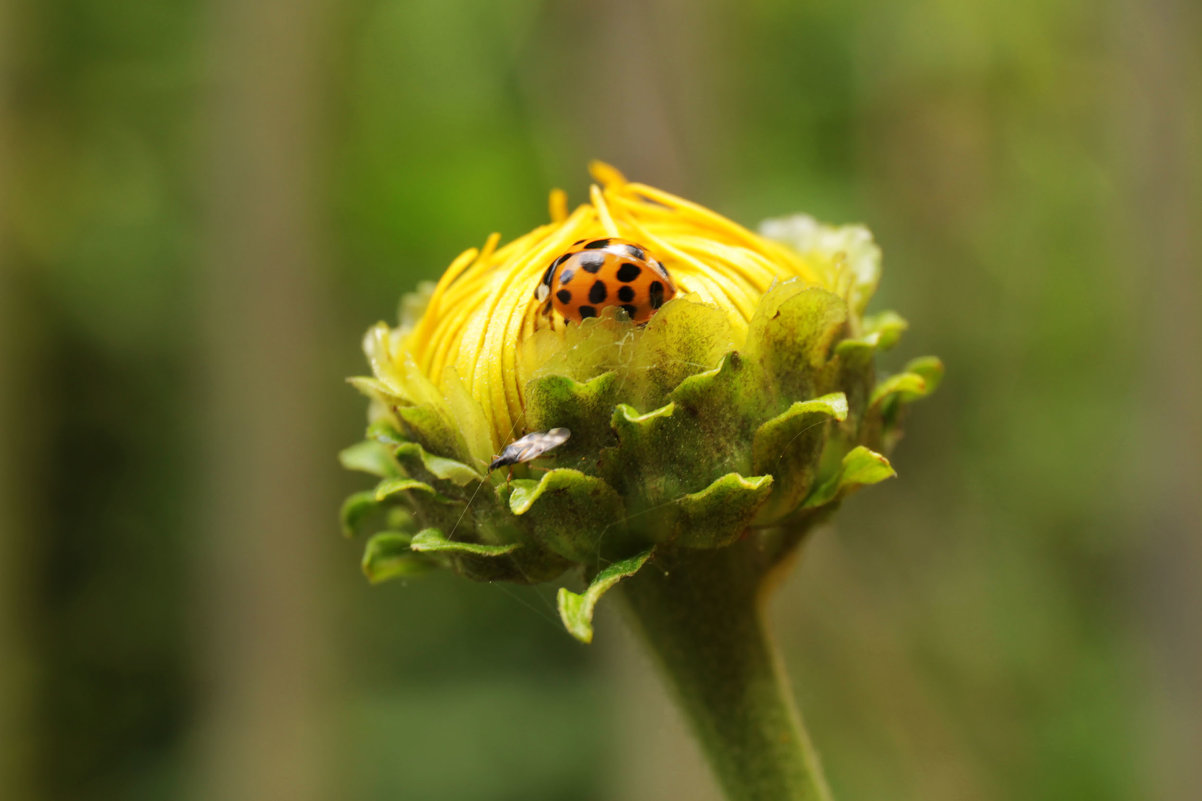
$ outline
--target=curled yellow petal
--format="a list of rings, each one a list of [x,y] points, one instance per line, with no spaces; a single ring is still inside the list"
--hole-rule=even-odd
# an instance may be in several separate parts
[[[533,293],[549,263],[580,239],[613,235],[641,243],[665,265],[677,286],[680,300],[705,303],[725,312],[736,342],[741,341],[760,298],[774,283],[794,279],[848,296],[867,281],[853,282],[853,271],[875,270],[875,265],[848,265],[848,254],[816,245],[809,252],[796,236],[772,238],[748,229],[708,209],[654,187],[628,182],[615,168],[595,161],[589,168],[597,182],[590,190],[590,202],[569,212],[566,195],[558,189],[550,193],[549,210],[552,221],[502,246],[494,233],[479,250],[469,249],[453,261],[436,286],[406,303],[399,328],[374,327],[364,343],[376,378],[387,391],[383,403],[436,403],[450,423],[459,417],[471,458],[478,461],[525,433],[525,388],[540,366],[523,355],[522,344],[538,335],[545,339],[566,333],[563,319],[542,314]],[[468,399],[479,405],[479,415],[464,406]],[[421,299],[425,299],[424,313],[416,313]]]

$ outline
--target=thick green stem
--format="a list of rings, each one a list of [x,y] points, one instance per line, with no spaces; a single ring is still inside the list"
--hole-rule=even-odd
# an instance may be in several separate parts
[[[659,665],[719,781],[731,801],[831,801],[831,795],[780,668],[779,660],[762,623],[759,600],[764,577],[761,555],[750,540],[726,550],[681,552],[669,559],[659,559],[619,585],[629,613]]]

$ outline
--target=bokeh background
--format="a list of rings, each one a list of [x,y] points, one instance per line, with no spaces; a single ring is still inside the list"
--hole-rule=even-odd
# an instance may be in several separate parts
[[[591,157],[749,223],[795,210],[872,227],[887,256],[877,308],[896,308],[913,323],[894,360],[935,352],[948,364],[945,387],[918,407],[895,459],[901,478],[857,496],[816,540],[771,607],[796,690],[840,800],[1194,801],[1202,796],[1202,82],[1202,9],[1192,0],[905,2],[634,0],[579,4],[513,0],[0,0],[0,794],[6,799],[225,799],[481,801],[714,799],[708,776],[612,610],[603,610],[596,644],[581,647],[562,631],[544,590],[474,585],[442,575],[370,589],[358,573],[359,544],[338,537],[337,503],[363,481],[339,470],[334,453],[361,435],[365,403],[342,380],[365,370],[358,339],[372,321],[393,318],[399,295],[496,230],[510,238],[545,220],[547,190],[556,185],[583,201]]]

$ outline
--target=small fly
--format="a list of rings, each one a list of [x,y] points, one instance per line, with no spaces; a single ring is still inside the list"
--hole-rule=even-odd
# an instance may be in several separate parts
[[[544,432],[532,432],[507,445],[488,467],[489,471],[504,466],[510,467],[507,483],[511,479],[514,465],[531,461],[558,447],[570,438],[570,429],[560,427]]]

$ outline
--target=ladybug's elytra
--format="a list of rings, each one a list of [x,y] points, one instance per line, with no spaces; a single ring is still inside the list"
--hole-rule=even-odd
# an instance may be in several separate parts
[[[586,318],[595,317],[606,306],[619,306],[637,323],[645,322],[666,302],[674,297],[677,290],[664,265],[646,252],[645,248],[631,241],[612,237],[590,240],[580,240],[550,264],[535,291],[535,299],[544,304],[543,311],[549,314],[553,307],[565,320],[579,322]]]

